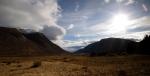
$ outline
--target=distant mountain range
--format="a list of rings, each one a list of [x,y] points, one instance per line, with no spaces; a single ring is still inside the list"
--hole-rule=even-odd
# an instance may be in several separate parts
[[[115,38],[109,38],[103,39],[97,42],[90,44],[84,48],[79,50],[74,53],[79,54],[86,54],[94,56],[97,55],[109,55],[114,54],[118,55],[127,54],[145,54],[150,55],[150,36],[146,35],[144,39],[142,41],[138,42],[136,42],[132,40],[127,39]]]
[[[55,44],[48,40],[48,38],[41,33],[37,32],[33,32],[29,33],[24,32],[21,30],[19,30],[15,28],[0,27],[0,56],[38,56],[47,55],[51,55],[66,54],[67,52]]]
[[[44,34],[37,32],[32,31],[28,32],[26,32],[23,30],[14,28],[0,27],[0,56],[40,56],[53,55],[68,54],[68,52],[67,52],[49,40],[48,39]],[[77,54],[86,54],[95,56],[100,55],[107,55],[114,54],[118,55],[127,54],[143,54],[150,55],[150,36],[146,35],[144,39],[143,40],[139,42],[135,42],[132,38],[132,40],[127,39],[115,38],[109,38],[103,39],[97,42],[94,42],[83,48],[75,52]],[[78,47],[73,47],[76,48],[80,48]]]

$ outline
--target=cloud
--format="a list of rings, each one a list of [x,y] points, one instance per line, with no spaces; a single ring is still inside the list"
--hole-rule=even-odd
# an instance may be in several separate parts
[[[104,0],[106,4],[107,3],[108,3],[112,1],[115,1],[119,3],[125,3],[127,5],[132,4],[136,1],[134,0]]]
[[[127,5],[135,3],[135,0],[127,0],[129,1],[124,4]]]
[[[70,24],[67,29],[68,30],[73,29],[74,28],[74,24]]]
[[[80,40],[62,40],[52,41],[57,44],[67,51],[72,52],[74,52],[88,45],[89,44],[90,44],[97,41],[98,40],[93,40],[83,39],[85,40],[82,39]]]
[[[58,26],[45,26],[41,32],[45,34],[50,40],[58,40],[62,39],[63,36],[66,32],[64,29]]]
[[[132,25],[127,31],[130,32],[144,32],[148,31],[149,33],[150,29],[150,17],[147,16],[143,17],[136,19],[133,21],[135,23],[133,24]]]
[[[103,0],[107,3],[109,3],[111,1],[109,0]]]
[[[148,10],[147,6],[144,4],[142,4],[142,6],[145,12],[149,11]]]
[[[143,16],[145,17],[140,17],[135,19],[131,19],[128,25],[126,25],[127,27],[125,28],[125,32],[120,32],[112,33],[112,27],[109,26],[113,25],[111,23],[111,19],[106,21],[107,22],[99,23],[98,23],[94,25],[89,26],[87,29],[87,31],[91,31],[90,32],[84,33],[83,36],[85,36],[89,38],[95,38],[93,37],[97,38],[101,38],[112,37],[118,37],[122,38],[125,37],[130,38],[134,38],[141,39],[145,33],[149,32],[150,30],[150,17],[148,16]],[[81,33],[79,34],[80,38],[83,38]],[[138,36],[142,35],[141,36],[141,37]]]
[[[59,8],[60,8],[57,3],[57,0],[0,0],[0,26],[11,27],[19,28],[24,29],[32,29],[36,31],[44,31],[44,35],[45,33],[47,36],[48,33],[53,35],[51,36],[48,35],[48,36],[52,38],[48,38],[50,39],[57,38],[58,36],[62,36],[64,33],[63,34],[64,29],[56,24],[58,16],[59,12],[60,14]],[[58,31],[48,31],[49,28],[49,30],[53,29]],[[45,25],[47,25],[47,28],[45,28]],[[45,32],[46,29],[47,32]],[[53,32],[55,34],[52,34]],[[56,37],[52,37],[53,36],[54,36]],[[58,33],[55,33],[56,32]]]
[[[149,31],[150,29],[150,25],[144,25],[142,26],[136,27],[132,29],[129,29],[128,32],[138,32]]]

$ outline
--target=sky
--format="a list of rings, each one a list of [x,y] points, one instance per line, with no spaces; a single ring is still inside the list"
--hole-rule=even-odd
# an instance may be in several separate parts
[[[145,34],[150,33],[150,0],[58,0],[58,3],[61,8],[61,16],[58,20],[58,24],[65,28],[67,33],[66,34],[64,37],[64,40],[68,41],[68,46],[70,46],[70,45],[74,47],[78,46],[82,46],[87,45],[95,41],[97,41],[103,38],[113,37],[135,39],[142,39]],[[120,15],[125,15],[125,20],[124,17],[123,17],[118,20],[114,21],[114,17]]]
[[[63,48],[69,51],[74,51],[83,47],[89,44],[104,38],[113,37],[122,38],[137,39],[141,39],[143,38],[145,34],[150,34],[150,0],[0,0],[0,26],[5,27],[13,27],[21,29],[30,29],[38,32],[42,32],[45,35],[51,40]]]

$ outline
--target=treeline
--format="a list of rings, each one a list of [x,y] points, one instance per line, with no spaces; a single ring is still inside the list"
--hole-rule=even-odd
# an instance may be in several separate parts
[[[139,42],[139,48],[140,52],[138,52],[142,54],[146,54],[150,55],[150,35],[146,35],[143,40]]]

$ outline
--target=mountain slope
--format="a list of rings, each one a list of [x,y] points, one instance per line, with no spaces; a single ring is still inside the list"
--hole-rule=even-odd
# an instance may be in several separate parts
[[[45,51],[47,53],[51,53],[58,54],[65,53],[65,51],[58,46],[53,43],[52,42],[47,39],[49,38],[45,38],[47,37],[41,33],[35,32],[27,34],[24,34],[24,36],[30,40],[38,46],[42,46],[39,48],[44,50],[42,51]],[[50,50],[51,50],[51,51],[50,52]]]
[[[131,54],[135,52],[137,48],[138,45],[137,42],[131,41],[131,40],[116,38],[105,38],[107,39],[102,39],[102,40],[91,44],[82,49],[81,49],[74,53],[79,53],[92,54],[101,55],[109,53],[117,53],[118,54],[124,52]]]
[[[41,33],[35,32],[37,33],[23,33],[19,30],[18,30],[15,28],[0,27],[0,56],[33,56],[46,55],[50,55],[61,54],[66,53],[65,51],[58,46],[53,43],[50,41]]]

